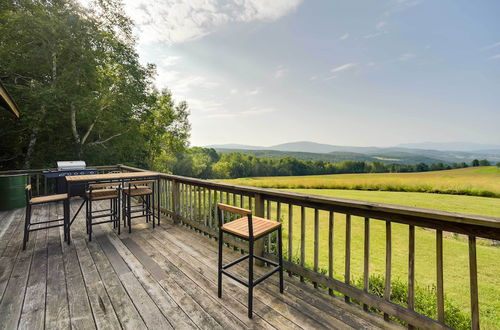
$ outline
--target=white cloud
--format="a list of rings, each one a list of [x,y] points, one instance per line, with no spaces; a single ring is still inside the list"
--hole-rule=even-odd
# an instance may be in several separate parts
[[[388,17],[398,12],[400,12],[416,6],[420,4],[423,0],[394,0],[395,4],[388,10],[384,13],[384,16]]]
[[[230,94],[237,94],[238,93],[238,89],[234,88],[230,90]]]
[[[245,111],[242,111],[241,114],[244,115],[256,115],[266,113],[274,112],[277,111],[273,108],[258,108],[254,107],[250,109]]]
[[[349,33],[346,33],[340,37],[339,40],[345,40],[349,38]]]
[[[165,42],[170,44],[183,42],[200,38],[215,31],[219,27],[232,22],[272,21],[293,12],[300,4],[302,0],[275,0],[271,1],[263,0],[229,0],[225,1],[217,0],[125,0],[127,12],[138,26],[141,42]]]
[[[416,57],[416,55],[411,53],[407,53],[403,54],[397,58],[397,61],[401,61],[402,62],[410,60]]]
[[[500,54],[499,54],[489,57],[489,60],[495,60],[500,59]]]
[[[239,114],[233,113],[219,113],[215,114],[211,114],[204,117],[205,118],[230,118],[235,117]]]
[[[482,48],[481,51],[486,51],[500,46],[500,42],[495,42],[497,43],[494,43]]]
[[[258,95],[260,93],[261,89],[262,88],[255,88],[247,92],[248,95],[253,96]]]
[[[385,21],[379,21],[375,26],[377,32],[371,33],[364,36],[363,37],[367,39],[375,38],[385,34],[388,34],[388,31],[384,28],[387,26],[387,22]]]
[[[387,25],[387,22],[385,21],[380,21],[382,22],[378,22],[376,25],[376,29],[378,30],[381,30],[383,27]]]
[[[164,67],[175,66],[178,62],[180,59],[180,57],[178,56],[164,56],[166,57],[161,57],[159,60],[159,64]]]
[[[334,73],[343,71],[352,69],[352,68],[356,67],[357,64],[355,63],[347,63],[349,64],[345,64],[332,69],[331,72]]]
[[[250,109],[238,112],[225,112],[210,114],[205,116],[204,118],[230,118],[246,116],[254,116],[267,113],[275,112],[276,110],[275,108],[265,107],[261,108],[257,107],[252,107]]]
[[[338,76],[336,75],[332,75],[330,76],[329,76],[325,78],[324,77],[324,81],[328,81],[336,78]]]
[[[277,79],[282,78],[288,71],[289,70],[280,65],[281,66],[278,66],[274,74],[274,78]]]
[[[363,36],[363,38],[369,39],[378,37],[382,35],[384,35],[388,33],[387,31],[381,31],[373,33]]]
[[[217,100],[206,100],[194,98],[188,98],[188,103],[190,110],[198,112],[209,112],[220,111],[220,109],[224,107],[225,103],[222,102]]]
[[[205,76],[182,73],[180,71],[169,69],[170,66],[174,66],[178,58],[174,57],[166,57],[159,61],[160,64],[157,68],[157,77],[155,83],[158,88],[163,88],[168,87],[174,94],[177,98],[186,96],[186,94],[193,90],[200,89],[213,89],[220,86],[220,83],[209,79]]]
[[[312,76],[308,79],[311,81],[317,80],[318,78],[318,76],[316,75]]]

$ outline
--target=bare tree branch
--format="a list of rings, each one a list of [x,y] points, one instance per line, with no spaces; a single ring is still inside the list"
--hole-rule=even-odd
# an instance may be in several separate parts
[[[99,118],[101,113],[107,108],[108,108],[108,105],[101,107],[96,115],[95,119],[94,120],[81,140],[81,144],[84,145],[86,141],[93,129]]]
[[[105,147],[104,144],[117,137],[120,136],[129,131],[129,129],[125,131],[124,132],[113,135],[105,140],[92,142],[87,144],[87,146],[99,145]]]

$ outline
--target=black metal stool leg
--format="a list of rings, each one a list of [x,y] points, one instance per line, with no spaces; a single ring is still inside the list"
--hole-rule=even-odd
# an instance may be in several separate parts
[[[278,229],[278,261],[280,269],[279,272],[279,283],[280,293],[283,293],[284,288],[283,281],[283,266],[282,247],[282,230],[281,225]]]
[[[223,255],[222,257],[223,249],[223,232],[219,227],[219,238],[218,245],[219,243],[218,249],[219,247],[218,260],[218,297],[221,298],[222,296],[222,267]]]
[[[69,245],[71,241],[71,237],[70,233],[71,231],[70,227],[71,223],[70,212],[70,199],[68,198],[64,203],[65,208],[64,213],[65,220],[66,224],[66,228],[67,244]]]
[[[85,217],[86,223],[86,234],[90,233],[89,232],[89,204],[88,199],[85,200],[86,212],[86,219]]]
[[[117,198],[116,201],[117,206],[117,210],[118,214],[116,222],[118,226],[118,235],[120,235],[121,219],[121,212],[120,214],[121,207],[120,202],[120,198]]]
[[[248,285],[249,283],[248,290],[248,317],[252,319],[253,313],[253,285],[254,287],[253,278],[253,274],[254,252],[254,241],[250,238],[249,245],[249,262],[248,281]]]
[[[147,196],[144,196],[143,210],[143,214],[145,214],[147,224],[150,220],[149,209],[149,195],[145,195]]]
[[[88,225],[88,229],[89,241],[93,240],[92,239],[92,199],[90,198],[88,199],[89,203],[89,210]]]
[[[121,218],[120,209],[121,211],[120,199],[118,198],[116,199],[117,207],[117,219],[118,235],[120,235],[121,229],[120,230],[121,224]]]
[[[29,238],[29,226],[31,219],[31,205],[28,203],[26,206],[25,222],[24,227],[23,246],[23,250],[27,249],[26,248],[26,244]]]
[[[129,233],[131,233],[131,201],[130,190],[128,195],[127,193],[127,218]]]
[[[113,198],[111,199],[110,200],[110,205],[111,213],[110,220],[112,220],[113,225],[113,229],[116,229],[116,206],[115,199]]]
[[[126,208],[127,206],[127,196],[123,191],[121,195],[122,197],[122,212],[124,227],[125,229],[127,226]]]

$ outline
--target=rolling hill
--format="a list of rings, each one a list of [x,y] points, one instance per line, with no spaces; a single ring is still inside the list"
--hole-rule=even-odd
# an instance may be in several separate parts
[[[478,148],[489,147],[494,149],[474,151],[422,149],[399,146],[391,147],[369,147],[343,146],[324,144],[306,141],[300,141],[281,144],[267,147],[233,144],[211,145],[206,147],[213,148],[223,153],[236,152],[251,154],[262,157],[277,158],[292,157],[305,160],[321,160],[335,162],[346,160],[379,161],[388,163],[409,164],[413,164],[421,162],[428,164],[442,162],[446,163],[465,162],[469,163],[475,159],[487,159],[493,163],[500,162],[500,147],[497,151],[494,145],[474,145]]]

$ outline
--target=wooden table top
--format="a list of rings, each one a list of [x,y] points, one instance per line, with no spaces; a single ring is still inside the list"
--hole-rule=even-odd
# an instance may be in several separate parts
[[[101,181],[107,181],[116,180],[131,179],[142,178],[158,176],[159,174],[155,172],[146,171],[142,172],[132,172],[118,173],[96,174],[87,175],[65,176],[66,180],[71,183],[74,182],[78,182]]]

